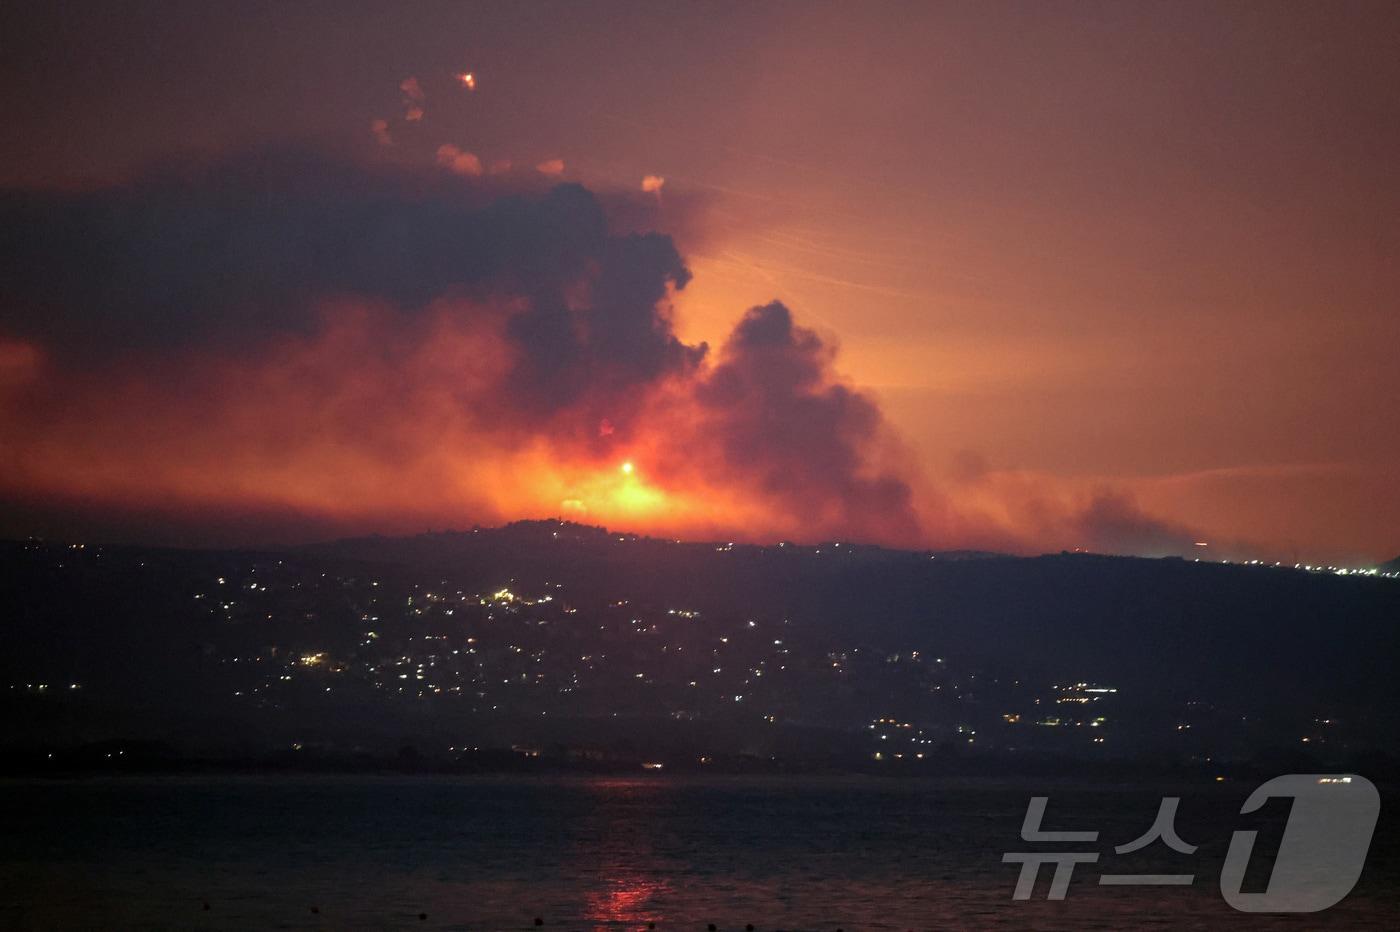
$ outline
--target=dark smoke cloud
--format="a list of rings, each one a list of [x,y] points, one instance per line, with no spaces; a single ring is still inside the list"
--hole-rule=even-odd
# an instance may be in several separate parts
[[[508,394],[533,414],[551,413],[598,391],[616,394],[695,367],[706,351],[677,341],[664,301],[668,287],[683,288],[690,274],[669,238],[656,235],[610,235],[606,208],[597,195],[576,184],[547,185],[519,177],[478,181],[357,166],[306,153],[274,152],[153,173],[128,186],[79,194],[11,192],[0,201],[0,334],[35,341],[62,358],[86,362],[125,350],[244,349],[274,335],[311,332],[321,324],[321,300],[342,296],[378,299],[408,315],[445,296],[473,298],[485,304],[505,297],[523,299],[523,307],[507,323],[520,360]]]
[[[1110,490],[1099,490],[1083,509],[1073,516],[1069,523],[1070,538],[1081,541],[1090,549],[1111,553],[1125,553],[1152,556],[1179,555],[1190,551],[1196,534],[1183,527],[1159,520],[1143,512],[1130,496]]]
[[[596,272],[589,283],[586,305],[577,311],[558,293],[535,294],[530,308],[510,319],[507,332],[526,351],[513,374],[511,389],[517,398],[529,402],[532,412],[545,412],[592,399],[599,411],[615,411],[632,388],[693,371],[706,354],[706,345],[688,346],[675,337],[666,301],[668,287],[683,288],[691,276],[670,238],[659,234],[631,234],[607,239],[595,260]]]
[[[868,458],[880,441],[883,419],[874,401],[834,379],[831,372],[832,350],[812,331],[794,325],[789,308],[777,302],[749,309],[723,348],[717,365],[696,395],[727,467],[755,483],[768,495],[786,503],[790,510],[811,515],[822,526],[849,529],[888,540],[914,541],[918,530],[909,484],[893,472],[869,470]]]
[[[635,194],[596,193],[532,174],[470,178],[436,169],[369,168],[305,153],[259,153],[202,165],[167,166],[130,184],[82,193],[15,192],[0,195],[0,343],[37,347],[46,360],[42,385],[25,389],[32,404],[9,424],[42,439],[12,452],[32,482],[71,472],[86,496],[114,476],[126,496],[118,505],[160,498],[138,478],[155,462],[184,492],[217,503],[229,488],[243,508],[264,505],[246,490],[245,470],[266,474],[270,494],[325,503],[339,478],[317,473],[326,466],[370,485],[397,470],[441,480],[457,499],[436,499],[433,483],[405,494],[420,513],[462,498],[451,464],[485,475],[542,442],[570,469],[631,448],[655,453],[654,480],[687,502],[692,523],[713,496],[756,523],[746,532],[852,536],[913,543],[918,533],[911,491],[898,472],[875,464],[886,432],[876,404],[835,378],[831,349],[776,303],[749,311],[712,364],[704,344],[688,345],[676,337],[669,297],[691,279],[671,237],[640,229],[648,211]],[[510,508],[529,497],[529,477],[510,476]],[[570,497],[573,479],[540,478],[540,486]],[[112,460],[95,471],[69,464],[89,462],[93,449]],[[217,441],[222,452],[210,461],[199,448]],[[60,479],[38,492],[67,495]]]
[[[777,302],[748,310],[714,359],[676,336],[669,296],[691,279],[679,248],[656,224],[699,237],[685,193],[596,192],[529,172],[468,177],[436,167],[363,166],[307,152],[264,151],[207,163],[164,165],[125,185],[77,193],[18,191],[0,193],[0,519],[20,505],[97,513],[134,529],[140,514],[177,518],[182,541],[237,514],[248,526],[325,528],[412,530],[428,519],[461,523],[568,512],[663,529],[674,515],[688,528],[753,537],[857,538],[888,543],[1034,548],[1042,541],[1118,552],[1181,553],[1193,535],[1143,514],[1129,498],[1107,491],[1070,502],[1035,478],[997,472],[976,455],[964,455],[952,473],[958,503],[918,487],[874,400],[835,377],[833,349]],[[643,489],[609,489],[623,457],[643,457]],[[10,522],[7,531],[24,533],[37,522]]]

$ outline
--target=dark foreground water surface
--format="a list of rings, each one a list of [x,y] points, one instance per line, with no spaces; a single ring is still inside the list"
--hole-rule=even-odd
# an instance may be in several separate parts
[[[1259,845],[1266,851],[1287,809],[1246,825],[1238,810],[1253,783],[1174,786],[818,778],[690,778],[202,777],[0,782],[0,927],[7,929],[101,928],[182,929],[534,929],[536,916],[551,930],[680,929],[836,930],[980,928],[1283,927],[1400,928],[1400,854],[1397,850],[1393,798],[1383,793],[1382,816],[1366,871],[1353,894],[1333,909],[1307,916],[1259,917],[1235,912],[1220,898],[1219,867],[1234,828],[1262,826]],[[1047,903],[1048,867],[1031,902],[1011,901],[1018,867],[1001,863],[1002,852],[1034,848],[1100,851],[1100,863],[1078,867],[1065,901]],[[1156,845],[1129,856],[1111,850],[1145,832],[1164,793],[1182,796],[1178,832],[1200,850],[1188,857]],[[1050,796],[1045,829],[1100,830],[1098,843],[1028,846],[1017,837],[1031,795]],[[1098,887],[1099,874],[1155,871],[1197,874],[1191,887]]]

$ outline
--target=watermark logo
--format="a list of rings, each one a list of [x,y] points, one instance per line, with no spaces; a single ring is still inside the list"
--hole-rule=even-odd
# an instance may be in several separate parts
[[[1293,803],[1265,891],[1245,894],[1242,889],[1258,832],[1240,829],[1233,832],[1220,877],[1220,891],[1227,904],[1240,911],[1263,913],[1317,912],[1336,904],[1350,892],[1360,877],[1379,813],[1379,793],[1370,781],[1355,774],[1292,774],[1271,779],[1250,793],[1239,814],[1256,813],[1271,798],[1289,798]],[[1064,900],[1077,865],[1098,862],[1100,851],[1024,851],[1003,853],[1002,862],[1020,864],[1012,899],[1030,900],[1042,867],[1053,865],[1047,899]],[[1179,854],[1192,856],[1198,848],[1182,839],[1174,826],[1181,797],[1163,797],[1152,825],[1139,837],[1114,847],[1115,854],[1130,854],[1159,842]],[[1042,828],[1050,797],[1032,797],[1019,834],[1024,842],[1092,844],[1098,841],[1098,831],[1047,831]],[[1196,874],[1105,874],[1097,879],[1101,886],[1189,886],[1195,882]]]

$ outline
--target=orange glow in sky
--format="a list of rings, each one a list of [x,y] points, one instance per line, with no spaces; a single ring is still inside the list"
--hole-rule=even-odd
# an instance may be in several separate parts
[[[36,298],[10,281],[62,249],[14,257],[0,292],[0,492],[15,535],[52,513],[107,516],[119,532],[131,514],[162,514],[195,531],[221,512],[250,515],[237,533],[305,539],[341,531],[404,531],[557,514],[639,531],[747,539],[843,537],[932,546],[1163,552],[1210,540],[1212,553],[1360,563],[1396,557],[1400,524],[1399,295],[1400,15],[1393,4],[1357,5],[1344,16],[1311,5],[1110,5],[1094,12],[928,4],[905,8],[755,4],[637,8],[619,45],[612,17],[489,6],[401,19],[346,9],[334,25],[291,17],[275,38],[236,11],[174,10],[121,25],[99,18],[17,25],[0,84],[12,144],[0,147],[0,183],[16,205],[96,192],[108,198],[86,216],[127,218],[149,199],[154,229],[133,222],[133,242],[83,244]],[[569,403],[525,405],[506,304],[536,294],[538,265],[504,265],[491,280],[437,282],[512,233],[453,227],[452,199],[535,198],[561,182],[595,191],[618,235],[658,230],[671,236],[689,273],[638,335],[597,329],[588,278],[624,239],[564,270],[552,314],[526,328],[540,342],[572,329],[613,348],[663,335],[708,352],[684,365],[660,350],[637,367],[590,363],[547,387]],[[463,253],[439,252],[402,217],[317,243],[311,255],[343,260],[325,275],[295,282],[308,229],[284,222],[285,198],[212,197],[211,202],[260,208],[239,239],[222,215],[179,215],[190,188],[231,160],[230,180],[296,170],[293,156],[251,167],[248,153],[319,150],[347,174],[309,168],[295,178],[309,203],[334,205],[372,169],[401,180],[414,223]],[[269,280],[307,305],[337,309],[266,338],[149,339],[140,347],[74,360],[65,349],[143,314],[110,311],[139,272],[163,269],[151,292],[167,302],[150,329],[198,328],[214,314],[195,300],[211,289],[248,335],[289,313],[258,302]],[[748,309],[778,300],[791,310],[803,358],[758,349],[725,362],[725,348]],[[55,296],[85,302],[91,322],[40,333]],[[81,274],[112,255],[137,258],[85,291]],[[212,243],[222,247],[205,280],[182,251]],[[385,198],[334,214],[347,229],[384,209]],[[64,77],[51,80],[54,36],[63,36]],[[346,47],[381,50],[345,69]],[[153,86],[181,89],[150,107]]]

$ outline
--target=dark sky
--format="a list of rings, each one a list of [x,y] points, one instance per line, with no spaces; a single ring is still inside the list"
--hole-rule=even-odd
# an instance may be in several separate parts
[[[134,529],[134,515],[160,513],[195,537],[239,513],[238,534],[294,536],[350,529],[406,530],[560,512],[644,529],[743,536],[851,534],[899,542],[1162,551],[1198,540],[1259,556],[1377,560],[1400,552],[1400,376],[1393,360],[1400,341],[1400,9],[1393,4],[404,4],[103,4],[30,5],[0,13],[0,161],[8,284],[0,297],[0,409],[12,533],[75,513]],[[538,203],[556,181],[581,184],[592,202],[553,220]],[[776,299],[791,326],[768,344],[740,319]],[[624,236],[651,227],[671,235],[681,275],[665,250]],[[488,206],[503,196],[536,204],[524,213]]]

